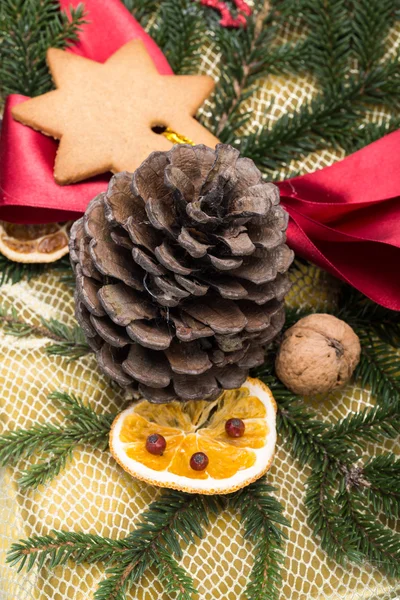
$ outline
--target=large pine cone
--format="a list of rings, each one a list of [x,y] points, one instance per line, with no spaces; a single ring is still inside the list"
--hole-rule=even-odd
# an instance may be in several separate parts
[[[224,389],[236,388],[244,382],[249,369],[263,362],[264,348],[280,331],[284,322],[283,298],[289,287],[286,272],[293,259],[293,252],[284,244],[288,215],[279,204],[279,190],[273,184],[263,182],[259,171],[251,160],[239,157],[238,151],[227,145],[218,145],[215,151],[204,146],[177,145],[167,152],[155,152],[133,173],[119,173],[111,179],[107,192],[98,196],[90,203],[84,216],[71,229],[70,253],[76,274],[76,314],[103,371],[122,386],[131,387],[138,384],[141,395],[153,402],[167,402],[174,399],[213,399]]]

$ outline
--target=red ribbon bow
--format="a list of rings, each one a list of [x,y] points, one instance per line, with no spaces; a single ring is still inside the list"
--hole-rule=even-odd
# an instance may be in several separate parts
[[[400,130],[366,147],[332,166],[313,173],[287,180],[279,184],[282,202],[291,217],[288,230],[288,244],[300,255],[352,285],[379,304],[400,311],[400,278],[397,272],[400,256]],[[53,166],[57,145],[55,141],[14,121],[11,116],[11,107],[25,100],[24,96],[12,95],[7,99],[0,142],[0,219],[23,223],[38,223],[76,219],[83,213],[89,201],[107,186],[108,177],[101,177],[82,183],[61,187],[56,184],[53,177]],[[161,74],[173,74],[165,57],[155,43],[143,30],[119,0],[85,0],[88,24],[84,27],[80,40],[70,51],[102,63],[123,44],[134,38],[142,39]],[[78,4],[78,0],[60,0],[61,8]]]

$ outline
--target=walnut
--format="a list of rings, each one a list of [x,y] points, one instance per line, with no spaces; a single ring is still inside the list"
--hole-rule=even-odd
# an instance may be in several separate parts
[[[360,343],[358,337],[349,325],[336,317],[326,314],[312,314],[300,320],[293,326],[285,332],[276,360],[276,371],[279,378],[292,392],[302,395],[312,395],[320,393],[326,393],[345,385],[349,380],[359,360],[360,354]]]

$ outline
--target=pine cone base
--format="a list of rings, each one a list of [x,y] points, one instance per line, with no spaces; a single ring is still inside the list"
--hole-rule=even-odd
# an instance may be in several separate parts
[[[238,388],[246,379],[249,369],[262,364],[265,347],[276,337],[284,323],[284,297],[290,287],[286,273],[293,259],[293,252],[284,244],[288,215],[279,204],[279,190],[273,184],[263,182],[259,171],[251,160],[239,157],[238,151],[222,143],[215,150],[202,146],[177,145],[167,152],[155,152],[133,173],[119,173],[111,179],[107,192],[96,197],[89,205],[84,216],[73,224],[70,241],[70,255],[76,278],[76,315],[89,344],[96,353],[100,368],[121,386],[137,390],[151,402],[163,403],[175,400],[215,399],[223,389]]]

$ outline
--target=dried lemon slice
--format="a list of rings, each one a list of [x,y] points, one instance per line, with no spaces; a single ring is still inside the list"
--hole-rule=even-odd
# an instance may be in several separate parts
[[[68,233],[72,222],[29,225],[24,225],[0,221],[0,252],[9,259],[15,262],[28,263],[48,263],[56,261],[68,253]]]
[[[152,404],[145,400],[137,402],[116,417],[110,433],[110,449],[117,462],[134,477],[155,485],[193,493],[214,494],[232,492],[245,486],[257,479],[269,469],[272,462],[276,440],[276,403],[269,388],[259,380],[249,378],[240,389],[226,391],[214,402],[203,401],[175,402],[163,405]],[[161,455],[150,453],[146,443],[150,436],[156,435],[164,437],[166,445]],[[240,419],[244,425],[244,433],[239,437],[232,437],[227,433],[226,424],[230,419]],[[204,468],[196,471],[191,465],[191,458],[198,453],[207,457]]]

